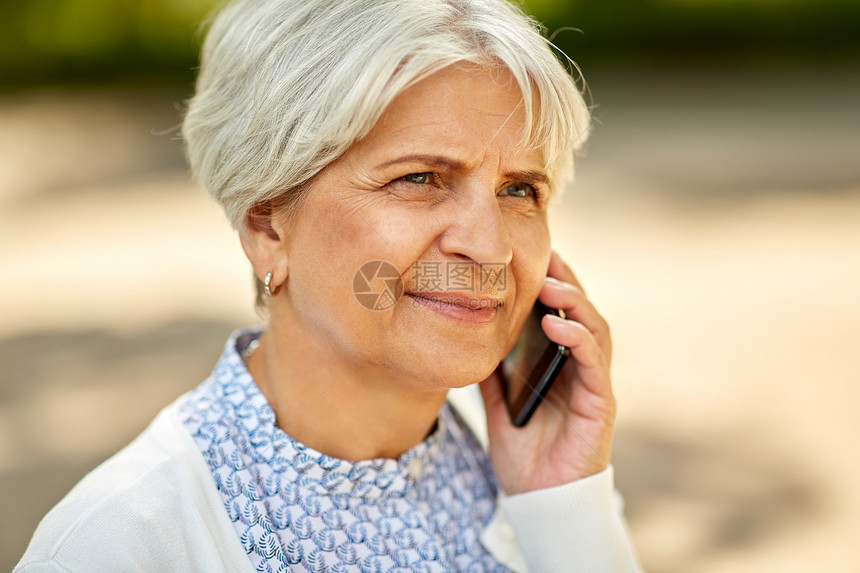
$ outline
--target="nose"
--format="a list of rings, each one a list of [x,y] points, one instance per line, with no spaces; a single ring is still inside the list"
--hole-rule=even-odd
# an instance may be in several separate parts
[[[480,264],[509,264],[512,258],[512,249],[497,198],[494,190],[489,191],[485,188],[481,190],[465,191],[458,194],[458,201],[453,202],[449,211],[448,223],[439,240],[439,249],[444,254],[460,258],[465,258]]]

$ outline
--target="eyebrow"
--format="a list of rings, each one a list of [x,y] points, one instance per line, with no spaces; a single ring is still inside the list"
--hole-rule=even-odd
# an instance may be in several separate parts
[[[446,168],[456,170],[465,168],[465,164],[454,159],[439,155],[415,154],[409,154],[380,164],[377,168],[383,168],[402,163],[421,163],[429,166]]]
[[[416,154],[409,154],[385,162],[379,165],[378,168],[383,168],[402,163],[418,163],[432,167],[453,170],[462,170],[466,168],[465,164],[455,159],[440,155]],[[547,176],[543,171],[535,170],[513,170],[505,173],[505,178],[529,184],[533,184],[537,183],[548,184],[549,180]]]
[[[539,183],[544,184],[548,184],[549,180],[546,174],[542,171],[528,170],[523,171],[518,171],[506,172],[505,176],[509,179],[524,183],[531,184]]]

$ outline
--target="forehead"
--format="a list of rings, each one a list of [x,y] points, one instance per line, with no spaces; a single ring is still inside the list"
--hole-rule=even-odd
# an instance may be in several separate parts
[[[470,65],[454,65],[435,73],[410,87],[397,96],[368,135],[356,145],[368,152],[399,152],[409,148],[419,148],[426,152],[456,153],[464,162],[478,161],[482,155],[492,150],[500,154],[500,159],[535,162],[542,162],[541,152],[525,148],[525,113],[519,85],[505,67],[488,69]]]

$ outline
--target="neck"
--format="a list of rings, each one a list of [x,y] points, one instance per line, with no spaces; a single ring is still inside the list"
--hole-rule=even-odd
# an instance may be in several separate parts
[[[320,452],[335,458],[354,461],[378,458],[396,458],[425,439],[432,430],[447,393],[446,389],[430,389],[372,365],[340,360],[325,348],[314,344],[310,338],[271,323],[266,332],[261,336],[259,346],[247,360],[248,369],[276,414],[276,424],[294,439]]]

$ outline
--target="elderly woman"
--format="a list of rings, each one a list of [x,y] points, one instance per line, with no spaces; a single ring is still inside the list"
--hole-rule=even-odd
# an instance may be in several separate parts
[[[199,79],[182,128],[194,175],[225,209],[256,274],[267,325],[234,333],[209,379],[162,412],[139,439],[85,478],[42,522],[16,571],[330,571],[532,571],[632,571],[637,567],[613,493],[610,453],[615,411],[609,376],[611,345],[607,325],[585,296],[572,272],[551,249],[546,208],[572,171],[572,153],[588,132],[589,116],[580,93],[545,41],[523,14],[499,0],[236,0],[219,13],[206,38]],[[570,348],[571,360],[530,422],[520,429],[511,424],[497,367],[513,346],[536,300],[566,313],[542,318],[548,339]],[[486,418],[446,400],[449,390],[479,384]]]

